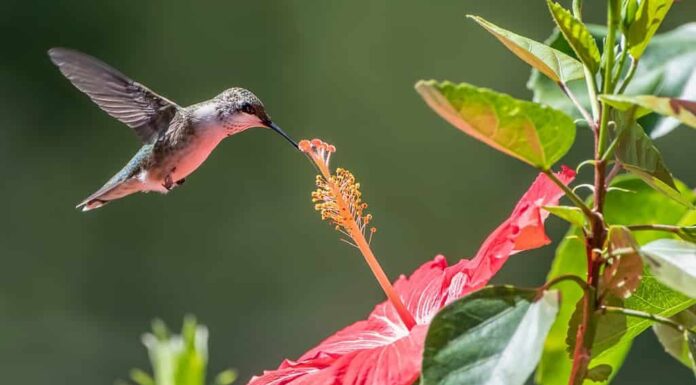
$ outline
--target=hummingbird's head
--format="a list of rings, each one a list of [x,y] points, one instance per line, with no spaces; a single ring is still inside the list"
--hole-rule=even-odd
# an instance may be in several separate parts
[[[217,99],[223,107],[221,116],[225,129],[228,130],[230,135],[254,127],[264,127],[269,128],[278,133],[282,136],[297,148],[297,143],[290,138],[282,129],[273,122],[266,112],[263,104],[258,97],[251,92],[245,89],[236,87],[228,89],[218,96]]]

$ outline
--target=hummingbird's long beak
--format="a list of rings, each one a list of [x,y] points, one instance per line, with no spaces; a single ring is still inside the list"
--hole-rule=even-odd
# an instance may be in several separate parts
[[[287,134],[277,125],[273,122],[269,120],[265,123],[267,127],[278,133],[291,143],[295,148],[298,148],[298,144]]]

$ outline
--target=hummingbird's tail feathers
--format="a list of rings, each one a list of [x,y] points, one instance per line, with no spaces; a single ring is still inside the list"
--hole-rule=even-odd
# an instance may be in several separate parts
[[[93,200],[83,202],[76,206],[76,208],[81,208],[81,211],[85,212],[88,211],[99,208],[103,206],[109,202],[110,201],[105,201],[97,199],[93,199]]]
[[[141,185],[140,181],[134,178],[130,178],[124,180],[112,182],[111,181],[94,193],[78,204],[75,208],[80,208],[84,211],[89,211],[103,206],[111,201],[119,199],[139,191],[141,190]]]
[[[151,143],[162,131],[166,130],[176,113],[181,107],[129,78],[118,70],[93,57],[75,50],[63,48],[53,48],[48,51],[49,58],[59,69],[62,74],[78,89],[86,94],[103,110],[113,117],[119,120],[133,129],[138,137],[145,143]]]

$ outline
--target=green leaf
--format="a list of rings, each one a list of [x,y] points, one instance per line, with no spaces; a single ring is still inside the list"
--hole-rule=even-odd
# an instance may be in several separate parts
[[[566,83],[571,80],[583,78],[584,74],[582,64],[575,59],[546,45],[516,34],[501,28],[477,16],[467,15],[492,34],[503,44],[521,59],[557,83]]]
[[[634,95],[645,94],[689,100],[696,100],[696,68],[693,64],[696,60],[696,23],[690,23],[664,34],[656,35],[644,53],[633,81],[629,86],[626,93]],[[646,127],[653,138],[665,135],[680,125],[678,120],[653,114],[641,120],[641,124]]]
[[[157,319],[152,322],[152,333],[148,333],[143,336],[142,341],[147,348],[154,376],[136,368],[131,371],[131,378],[137,385],[204,385],[206,376],[206,370],[208,354],[207,347],[207,330],[203,325],[198,325],[196,319],[192,316],[187,316],[184,321],[180,335],[172,334],[162,320]],[[232,370],[226,370],[217,375],[212,385],[228,385],[235,381],[237,374]],[[120,381],[118,385],[128,385],[128,382]]]
[[[578,58],[587,66],[591,73],[595,73],[599,70],[601,57],[598,47],[594,39],[585,25],[559,4],[555,3],[551,0],[547,0],[547,4],[554,20],[568,43],[575,53]]]
[[[635,19],[638,7],[638,0],[623,0],[622,14],[623,18],[621,27],[623,32],[627,33],[631,25]]]
[[[561,90],[558,85],[535,69],[533,69],[530,77],[527,83],[527,88],[534,92],[533,100],[539,103],[546,104],[554,108],[561,110],[575,119],[579,119],[583,118],[573,103]],[[575,52],[558,28],[554,28],[552,35],[543,42],[556,50],[568,55],[577,59]],[[581,105],[587,110],[591,110],[586,84],[584,80],[573,80],[566,85],[578,99]],[[602,39],[606,32],[606,28],[602,26],[588,24],[586,27],[595,41],[595,45],[601,48]]]
[[[670,172],[667,168],[660,152],[653,144],[652,140],[647,136],[642,128],[636,123],[629,121],[623,125],[618,134],[615,155],[625,169],[641,178],[652,187],[674,200],[683,204],[688,207],[693,207],[690,201],[682,195],[676,186]]]
[[[233,383],[237,379],[238,375],[236,371],[232,370],[225,370],[217,375],[214,382],[214,385],[228,385]]]
[[[626,43],[629,53],[632,57],[637,59],[641,57],[651,39],[659,27],[670,8],[674,0],[642,0],[639,5],[635,15],[635,18],[628,28],[626,35]]]
[[[696,23],[690,23],[666,33],[655,36],[641,58],[635,75],[625,94],[634,95],[645,94],[689,100],[696,100],[696,68],[693,64],[696,60]],[[543,76],[534,69],[526,87],[534,92],[534,101],[548,105],[562,111],[576,119],[582,118],[570,100],[565,96],[554,82]],[[653,138],[668,134],[679,125],[679,121],[673,118],[652,114],[641,119],[640,123]],[[572,56],[576,55],[561,33],[556,29],[545,43],[555,49]],[[590,108],[585,81],[572,81],[567,85],[586,109]],[[601,49],[601,43],[606,33],[606,28],[595,25],[587,25],[588,29]]]
[[[157,340],[164,341],[170,339],[170,332],[168,328],[164,322],[160,319],[153,320],[151,326],[153,331],[152,335],[153,334]]]
[[[627,323],[625,316],[618,314],[608,314],[599,319],[595,318],[595,322],[593,326],[596,330],[595,341],[602,341],[602,343],[594,343],[592,350],[592,354],[596,356],[610,348],[614,345],[619,342],[625,333]],[[566,349],[568,358],[572,359],[575,348],[578,328],[582,320],[584,300],[580,299],[577,303],[574,311],[568,324],[568,329],[566,339]],[[604,303],[607,305],[623,307],[623,301],[615,297],[608,297]]]
[[[596,366],[589,369],[586,375],[586,379],[596,382],[603,382],[608,380],[613,370],[611,366],[606,364],[602,364]]]
[[[640,179],[627,175],[614,178],[613,186],[634,192],[628,193],[614,190],[607,193],[605,204],[605,218],[610,225],[621,224],[625,225],[650,223],[679,224],[689,213],[686,208],[647,186]],[[552,328],[545,343],[544,352],[536,376],[536,381],[543,385],[553,385],[567,383],[571,371],[572,363],[566,352],[566,337],[568,333],[568,325],[575,310],[575,305],[582,296],[582,291],[573,282],[563,282],[554,287],[561,289],[563,300],[557,319]],[[690,306],[696,302],[660,284],[645,270],[641,284],[636,292],[624,302],[625,307],[669,317]],[[631,317],[624,317],[626,324],[624,329],[604,332],[594,341],[597,347],[607,346],[604,350],[593,358],[590,367],[605,364],[613,367],[612,378],[618,372],[634,338],[650,326],[651,322]],[[548,279],[567,274],[582,276],[587,275],[584,244],[581,238],[582,234],[577,228],[571,228],[569,234],[577,237],[564,239],[558,247]],[[642,231],[633,234],[640,245],[665,236],[664,232]],[[685,190],[689,200],[693,201],[696,197],[681,182],[676,182],[677,188]],[[611,324],[620,324],[619,319]],[[587,380],[585,384],[593,384]]]
[[[687,344],[689,352],[688,356],[691,362],[691,364],[692,368],[696,368],[696,333],[695,333],[690,330],[685,332],[687,341]],[[695,373],[696,375],[696,369],[693,369]]]
[[[558,311],[559,297],[556,291],[541,291],[506,287],[486,287],[450,304],[439,312],[430,325],[425,343],[422,367],[422,385],[491,384],[521,385],[525,382],[538,362],[545,337]]]
[[[628,110],[635,105],[639,107],[636,113],[636,118],[651,112],[655,112],[666,116],[670,116],[689,126],[696,128],[696,102],[680,99],[647,95],[632,96],[616,95],[601,95],[600,98],[616,108],[622,110]]]
[[[696,243],[696,225],[691,225],[693,226],[684,226],[680,227],[679,231],[677,234],[680,238],[690,242],[692,242]]]
[[[182,330],[180,335],[171,334],[162,320],[155,320],[152,325],[153,333],[145,334],[142,339],[143,343],[147,348],[154,375],[154,383],[148,380],[149,376],[141,371],[132,371],[132,379],[141,385],[205,385],[205,373],[207,362],[207,329],[203,326],[197,324],[195,318],[189,316],[185,318]]]
[[[652,328],[666,352],[683,364],[693,370],[696,370],[696,366],[690,356],[689,343],[689,332],[685,333],[681,332],[670,326],[660,323],[655,323]],[[683,325],[690,329],[696,327],[696,308],[692,307],[674,315],[671,319],[678,323]]]
[[[632,295],[637,289],[640,284],[643,271],[643,265],[641,257],[639,253],[639,247],[630,230],[624,226],[611,226],[607,238],[607,247],[609,256],[608,263],[604,270],[601,284],[601,288],[609,292],[618,298],[626,299]]]
[[[558,217],[578,227],[584,227],[586,223],[586,218],[581,209],[577,207],[571,206],[544,206],[543,209]]]
[[[143,371],[138,369],[134,369],[130,371],[130,376],[132,380],[133,381],[139,385],[156,385],[155,381],[154,380],[150,375]]]
[[[182,328],[183,350],[179,351],[176,361],[175,381],[175,385],[203,385],[205,381],[205,372],[207,360],[207,339],[208,333],[207,328],[198,326],[195,318],[188,316],[184,321]]]
[[[569,150],[575,138],[575,126],[571,118],[554,109],[534,103],[516,99],[510,96],[487,89],[477,87],[464,83],[458,85],[448,82],[439,83],[431,80],[417,82],[416,89],[431,108],[451,124],[473,137],[500,151],[534,166],[547,170]]]
[[[667,286],[682,293],[687,295],[692,298],[696,298],[696,244],[679,240],[667,239],[661,239],[652,242],[646,245],[641,248],[645,262],[649,265],[652,273],[655,278]]]

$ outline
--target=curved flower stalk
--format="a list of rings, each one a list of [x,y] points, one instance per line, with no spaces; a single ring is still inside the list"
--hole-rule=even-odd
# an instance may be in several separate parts
[[[563,194],[560,188],[541,173],[518,203],[509,218],[491,233],[471,260],[463,259],[451,266],[441,254],[420,267],[408,277],[400,276],[393,286],[389,285],[389,300],[378,304],[366,319],[350,325],[322,342],[295,361],[285,360],[278,368],[251,379],[248,385],[327,385],[331,384],[354,385],[360,384],[411,385],[419,378],[425,337],[431,320],[441,308],[469,293],[486,285],[512,254],[551,243],[544,232],[544,221],[548,215],[541,207],[556,204]],[[310,157],[322,174],[317,184],[319,188],[313,196],[324,218],[331,221],[351,238],[367,259],[374,259],[364,235],[369,217],[363,214],[365,207],[360,199],[359,185],[344,173],[329,174],[328,161],[335,148],[325,143],[316,140],[300,142],[300,148]],[[574,177],[574,171],[565,168],[555,176],[567,185]],[[403,311],[408,312],[414,323],[413,327],[404,321]],[[356,218],[362,218],[364,226],[360,226]],[[350,211],[348,201],[353,203],[354,211]],[[347,185],[341,185],[340,180],[347,181]],[[342,193],[351,193],[347,198]]]

